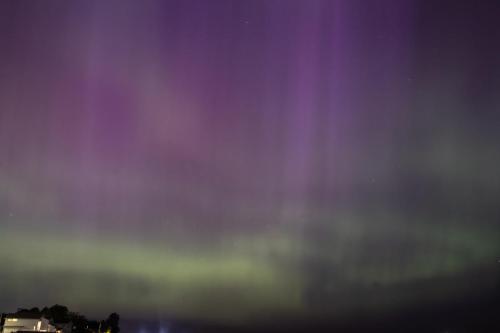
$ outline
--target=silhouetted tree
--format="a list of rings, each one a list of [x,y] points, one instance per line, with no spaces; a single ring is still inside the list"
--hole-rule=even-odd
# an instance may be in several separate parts
[[[85,316],[81,315],[78,313],[74,312],[70,312],[69,314],[69,318],[72,323],[73,323],[73,327],[72,332],[77,333],[83,333],[87,332],[88,321]]]
[[[45,318],[50,319],[52,318],[52,316],[49,308],[45,306],[41,311],[41,313]]]
[[[119,324],[119,320],[120,316],[116,313],[111,313],[105,323],[107,327],[106,326],[106,331],[113,333],[119,333],[120,331]]]
[[[55,304],[49,309],[52,321],[55,323],[64,323],[69,321],[69,312],[67,307],[62,305]]]
[[[88,328],[89,331],[94,332],[98,332],[100,327],[100,322],[95,320],[89,320],[87,324]]]

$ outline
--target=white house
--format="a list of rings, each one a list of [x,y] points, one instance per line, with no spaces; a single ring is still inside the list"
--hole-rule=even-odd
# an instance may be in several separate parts
[[[47,319],[40,314],[39,315],[26,313],[27,314],[12,314],[6,315],[5,319],[2,333],[28,332],[56,332],[55,327],[50,324],[48,319]]]

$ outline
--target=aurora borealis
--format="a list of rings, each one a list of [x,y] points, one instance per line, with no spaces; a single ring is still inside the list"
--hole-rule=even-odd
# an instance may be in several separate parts
[[[252,320],[269,316],[346,315],[361,308],[378,311],[428,302],[465,298],[498,288],[500,249],[500,93],[499,31],[494,1],[475,2],[398,0],[226,1],[114,1],[5,1],[0,6],[0,310],[60,303],[79,311],[100,316],[113,311],[126,315],[200,318],[227,322]]]

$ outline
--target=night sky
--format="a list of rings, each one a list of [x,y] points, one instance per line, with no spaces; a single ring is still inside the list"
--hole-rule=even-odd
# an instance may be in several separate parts
[[[126,316],[154,318],[167,316],[237,322],[275,316],[347,315],[360,310],[386,309],[458,299],[489,292],[499,285],[500,244],[500,34],[498,1],[329,0],[167,1],[21,1],[0,2],[0,311],[58,303],[91,316],[102,316],[114,311]]]

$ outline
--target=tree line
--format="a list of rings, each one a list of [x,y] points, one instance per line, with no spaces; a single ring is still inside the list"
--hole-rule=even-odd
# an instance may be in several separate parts
[[[111,313],[107,319],[99,321],[89,320],[83,315],[77,312],[73,312],[63,305],[56,304],[50,307],[45,307],[40,310],[37,306],[30,309],[22,308],[18,308],[15,314],[39,314],[50,320],[54,324],[63,324],[72,323],[72,333],[87,333],[91,332],[112,333],[120,333],[119,322],[120,316],[116,313]]]

